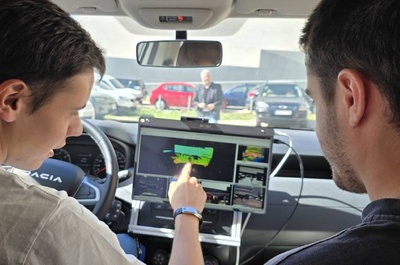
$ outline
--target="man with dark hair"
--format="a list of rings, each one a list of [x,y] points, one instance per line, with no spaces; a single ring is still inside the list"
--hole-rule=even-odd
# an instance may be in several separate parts
[[[400,0],[323,0],[314,10],[304,28],[300,43],[305,51],[308,83],[307,92],[315,102],[316,112],[316,132],[322,149],[331,165],[333,179],[338,187],[351,192],[360,193],[368,193],[371,203],[362,211],[362,222],[327,239],[289,251],[270,260],[267,264],[398,264],[400,259],[400,169],[398,159],[400,155],[400,45],[399,37],[400,27]]]
[[[212,78],[211,74],[209,70],[206,69],[201,71],[201,75],[200,73],[202,83],[196,88],[193,100],[195,109],[196,109],[197,117],[208,119],[208,123],[215,123],[219,120],[220,114],[220,109],[223,103],[224,98],[222,90],[221,85],[212,82]]]
[[[64,146],[66,137],[79,136],[82,132],[82,126],[78,111],[84,107],[89,98],[94,79],[94,69],[103,75],[105,71],[105,62],[102,52],[96,45],[85,30],[65,12],[49,0],[0,0],[0,164],[26,170],[37,169],[46,158],[53,156],[52,150]],[[41,186],[29,176],[11,173],[0,168],[0,264],[143,264],[133,256],[124,253],[114,233],[88,210],[64,192]],[[175,235],[171,260],[176,264],[203,264],[201,249],[198,237],[199,221],[197,217],[187,214],[179,214],[175,221]],[[191,167],[188,163],[183,169],[179,180],[171,184],[169,195],[171,206],[175,209],[185,206],[190,206],[202,212],[204,206],[206,195],[196,179],[190,176]]]

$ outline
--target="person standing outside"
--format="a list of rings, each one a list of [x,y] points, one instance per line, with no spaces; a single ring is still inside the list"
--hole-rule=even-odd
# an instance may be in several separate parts
[[[212,78],[211,74],[209,70],[205,69],[206,70],[202,70],[200,75],[202,83],[196,89],[193,101],[194,101],[194,106],[198,117],[208,119],[208,123],[216,123],[219,119],[220,115],[220,111],[223,101],[223,94],[222,90],[221,85],[212,82]]]

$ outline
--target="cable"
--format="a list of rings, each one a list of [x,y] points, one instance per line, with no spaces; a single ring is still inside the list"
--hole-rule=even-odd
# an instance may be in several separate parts
[[[281,168],[286,161],[290,154],[292,150],[292,138],[287,134],[280,131],[275,131],[275,134],[287,137],[289,141],[289,147],[286,153],[272,173],[270,174],[269,179],[273,178]],[[248,222],[251,215],[251,213],[248,213],[244,222],[241,230],[240,237],[242,237]],[[238,254],[240,250],[240,247],[238,247],[237,250],[236,260],[236,264],[239,264],[240,254]],[[275,142],[279,144],[281,142]]]
[[[278,144],[282,143],[289,146],[288,150],[277,166],[271,174],[270,173],[269,179],[268,181],[277,174],[283,165],[286,161],[290,154],[293,148],[292,147],[292,138],[287,134],[283,132],[279,131],[275,131],[275,134],[287,137],[289,141],[289,145],[286,143],[276,139],[275,138],[274,143],[278,143]],[[251,215],[251,213],[250,212],[247,216],[245,221],[242,227],[240,236],[242,236],[245,229],[247,225],[249,219]]]
[[[286,161],[290,154],[293,148],[292,147],[292,138],[287,134],[280,131],[276,131],[274,132],[278,135],[287,137],[289,142],[289,145],[285,143],[284,144],[289,146],[288,150],[287,151],[277,166],[274,170],[270,175],[269,177],[270,179],[274,177],[281,168]],[[276,139],[275,138],[274,143],[280,143],[276,141],[281,141]]]
[[[363,210],[358,208],[355,206],[349,203],[342,201],[338,199],[330,198],[332,197],[318,196],[313,196],[309,195],[307,196],[302,196],[303,199],[315,198],[318,199],[324,199],[337,202],[347,206],[348,207],[353,209],[359,212],[360,213],[362,213]]]
[[[251,213],[248,213],[244,222],[241,230],[240,236],[241,238],[243,234],[251,215]],[[240,259],[240,246],[239,246],[235,249],[237,249],[236,254],[236,263],[234,264],[239,265]]]
[[[279,144],[283,144],[289,147],[289,150],[293,151],[297,158],[299,162],[300,171],[301,183],[299,193],[295,204],[292,211],[286,220],[265,245],[251,257],[246,260],[241,264],[244,265],[249,262],[255,257],[259,255],[262,251],[269,246],[281,231],[283,231],[293,216],[299,204],[299,203],[303,189],[304,183],[304,167],[303,162],[300,156],[295,150],[292,146],[291,142],[288,144],[285,142],[278,139],[274,139],[274,143]],[[290,139],[291,139],[289,135],[279,132],[279,135],[286,136]],[[283,157],[281,161],[285,159]],[[242,232],[245,229],[243,228]],[[285,160],[287,159],[286,157]]]
[[[248,213],[244,222],[241,230],[240,237],[242,237],[244,231],[246,226],[247,226],[247,224],[251,215],[251,213]]]
[[[244,222],[241,230],[240,237],[242,237],[242,235],[246,226],[251,215],[251,213],[248,213]],[[236,249],[236,260],[235,265],[239,265],[240,259],[240,246],[237,246]]]
[[[236,249],[236,260],[235,265],[239,265],[240,259],[240,246],[237,246]]]

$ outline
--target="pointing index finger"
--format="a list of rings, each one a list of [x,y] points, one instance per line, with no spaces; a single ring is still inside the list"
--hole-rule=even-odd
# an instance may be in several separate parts
[[[180,177],[179,176],[178,181],[188,181],[190,178],[191,169],[191,165],[192,164],[188,163],[183,167]]]

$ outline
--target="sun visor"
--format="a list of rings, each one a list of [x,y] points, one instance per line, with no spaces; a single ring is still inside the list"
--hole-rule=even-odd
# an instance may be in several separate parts
[[[307,17],[318,3],[321,0],[301,0],[302,4],[300,5],[293,4],[293,0],[236,0],[235,11],[239,14],[248,15],[252,14],[260,16],[279,17]]]
[[[119,11],[117,4],[114,0],[99,1],[97,0],[87,0],[83,1],[79,0],[71,0],[67,1],[59,0],[54,0],[54,2],[68,12],[72,14],[88,14],[93,13],[100,14],[115,13]]]

